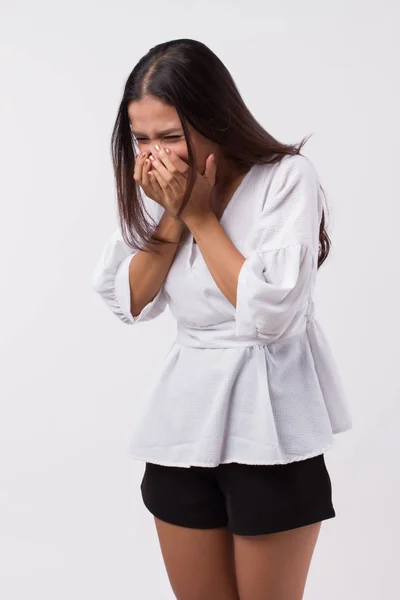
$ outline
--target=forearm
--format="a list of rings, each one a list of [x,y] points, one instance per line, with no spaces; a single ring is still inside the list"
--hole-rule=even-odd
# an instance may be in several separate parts
[[[174,219],[164,212],[156,229],[156,234],[174,243],[166,243],[161,245],[157,244],[157,253],[139,250],[133,257],[130,262],[129,269],[129,276],[131,303],[131,312],[133,316],[137,316],[141,311],[158,293],[165,279],[173,261],[184,226],[182,221]]]
[[[234,307],[236,307],[236,303],[238,279],[239,273],[246,258],[240,253],[227,234],[213,212],[203,218],[195,219],[189,219],[185,222],[194,236],[209,270],[215,282],[221,291]]]

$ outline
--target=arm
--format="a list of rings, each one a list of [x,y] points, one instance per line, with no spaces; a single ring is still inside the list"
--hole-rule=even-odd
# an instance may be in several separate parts
[[[317,268],[319,224],[321,217],[321,206],[319,194],[319,178],[311,162],[304,156],[287,156],[279,162],[271,190],[267,195],[264,207],[260,215],[256,233],[246,258],[238,251],[216,218],[209,216],[186,222],[195,237],[211,274],[221,291],[235,308],[236,335],[241,335],[261,337],[269,343],[280,338],[296,316],[305,311],[311,279]]]
[[[173,261],[183,229],[184,223],[169,216],[168,213],[164,212],[156,229],[156,233],[174,243],[175,244],[166,244],[156,247],[161,254],[152,254],[139,250],[131,259],[129,265],[130,305],[130,310],[133,317],[137,317],[142,311],[158,294]]]
[[[195,238],[209,270],[214,280],[222,292],[232,305],[236,308],[237,284],[239,273],[246,258],[239,251],[233,243],[225,231],[214,213],[210,214],[201,219],[197,219],[190,218],[186,219],[186,223],[192,232]]]
[[[167,293],[164,289],[163,282],[170,267],[177,248],[177,244],[158,246],[159,254],[144,252],[139,249],[134,250],[126,244],[122,237],[119,227],[106,243],[91,275],[91,288],[98,293],[111,311],[125,324],[133,324],[137,322],[150,320],[155,318],[165,310],[169,300]],[[179,242],[179,229],[184,227],[183,223],[164,215],[164,209],[157,203],[145,196],[147,209],[152,218],[156,221],[158,232],[170,239],[175,239]]]

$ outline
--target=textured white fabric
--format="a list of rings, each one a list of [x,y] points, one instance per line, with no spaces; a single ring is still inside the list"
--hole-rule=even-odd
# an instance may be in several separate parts
[[[92,287],[104,300],[112,312],[124,323],[131,324],[156,318],[168,305],[177,322],[177,335],[163,361],[127,449],[128,456],[134,459],[172,466],[216,466],[221,463],[269,464],[286,463],[322,454],[333,445],[334,434],[351,429],[352,421],[348,402],[328,340],[314,315],[313,294],[317,272],[319,228],[322,212],[322,193],[316,169],[307,157],[286,156],[274,165],[254,165],[245,177],[231,199],[220,221],[232,241],[246,259],[239,273],[236,308],[231,304],[215,283],[198,247],[191,235],[178,250],[167,276],[156,297],[134,318],[130,313],[129,264],[135,252],[124,243],[118,229],[108,241],[92,275]],[[144,195],[150,214],[158,221],[165,209]]]
[[[151,320],[163,312],[167,306],[168,298],[162,286],[153,300],[145,306],[139,315],[133,316],[130,311],[129,265],[132,258],[139,250],[134,250],[127,245],[122,238],[120,230],[118,228],[112,235],[106,244],[99,260],[92,274],[91,283],[92,288],[102,297],[114,314],[126,324],[132,324],[141,321]],[[149,207],[150,215],[158,217],[150,203],[160,206],[149,198],[145,197]]]

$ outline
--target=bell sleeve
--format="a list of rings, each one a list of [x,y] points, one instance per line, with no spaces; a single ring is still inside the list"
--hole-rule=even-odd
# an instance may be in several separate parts
[[[266,194],[265,202],[261,213],[255,242],[240,270],[238,280],[235,319],[235,329],[236,335],[260,337],[267,343],[273,342],[282,336],[296,317],[307,310],[311,282],[316,271],[318,258],[319,228],[322,210],[320,184],[318,176],[312,163],[307,157],[296,155],[284,157],[279,163],[270,188]]]
[[[119,227],[108,240],[94,269],[91,276],[91,286],[94,291],[99,294],[110,310],[125,324],[134,324],[141,321],[148,321],[154,319],[165,310],[169,299],[163,284],[156,295],[141,311],[138,315],[132,316],[130,308],[130,294],[129,271],[130,262],[140,249],[135,250],[128,246],[123,239]],[[155,206],[150,213],[158,222],[161,216],[160,211]],[[163,209],[159,204],[149,199],[160,208],[162,213]]]

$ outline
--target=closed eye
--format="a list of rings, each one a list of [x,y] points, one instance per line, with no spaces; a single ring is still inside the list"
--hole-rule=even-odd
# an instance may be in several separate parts
[[[182,136],[168,136],[164,139],[177,139],[181,137]],[[146,138],[136,138],[137,141],[142,141],[148,139]]]

